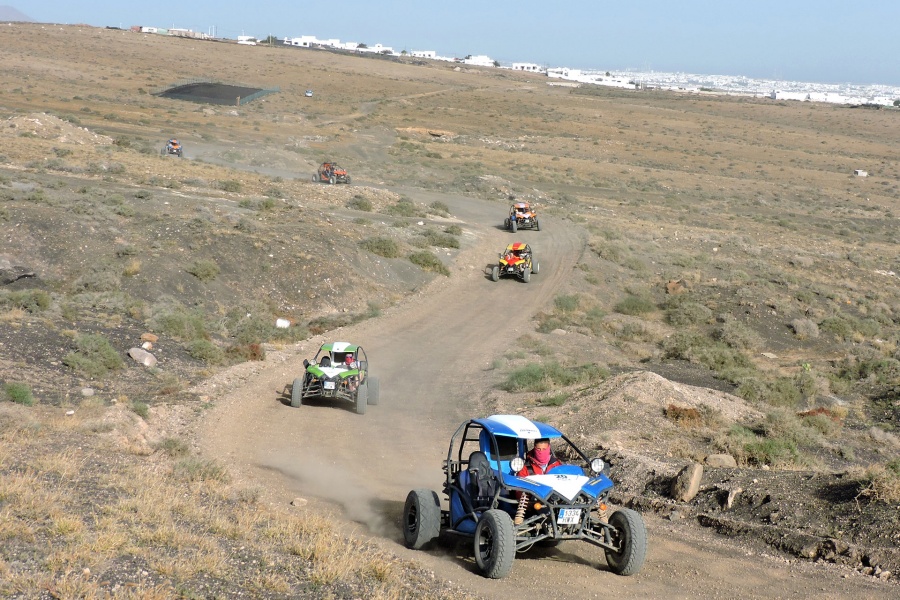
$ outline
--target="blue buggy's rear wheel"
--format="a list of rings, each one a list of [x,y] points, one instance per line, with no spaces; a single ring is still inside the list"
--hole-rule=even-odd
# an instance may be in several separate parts
[[[402,524],[404,540],[406,546],[413,549],[420,549],[440,535],[440,525],[441,517],[439,496],[433,491],[425,489],[417,489],[409,492],[404,505]]]

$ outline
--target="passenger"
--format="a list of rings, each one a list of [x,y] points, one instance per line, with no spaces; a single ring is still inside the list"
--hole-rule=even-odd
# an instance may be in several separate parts
[[[358,368],[358,365],[355,361],[353,353],[346,353],[343,364],[346,368],[350,370]],[[355,391],[359,384],[359,380],[358,375],[354,375],[347,378],[347,384],[350,391]]]

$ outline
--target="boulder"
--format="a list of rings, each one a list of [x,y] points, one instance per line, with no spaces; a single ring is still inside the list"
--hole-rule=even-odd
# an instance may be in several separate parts
[[[737,466],[736,460],[729,454],[711,454],[706,457],[705,462],[708,466],[715,468],[736,468]]]
[[[134,347],[134,348],[129,349],[128,354],[134,361],[147,367],[153,367],[157,365],[157,360],[155,356],[149,352],[141,348]]]
[[[682,469],[672,482],[671,495],[674,499],[680,502],[689,502],[696,496],[699,490],[703,473],[703,466],[698,463],[692,463]]]

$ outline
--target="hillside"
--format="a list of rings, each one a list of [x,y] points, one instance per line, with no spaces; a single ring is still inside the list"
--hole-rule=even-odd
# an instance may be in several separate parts
[[[755,557],[713,568],[706,583],[725,593],[779,560],[800,570],[795,587],[747,590],[746,597],[785,594],[824,577],[840,593],[863,589],[871,598],[895,595],[900,491],[900,298],[898,250],[898,111],[705,95],[552,87],[536,75],[291,48],[250,47],[84,27],[19,23],[0,28],[0,45],[7,49],[0,90],[0,384],[0,535],[0,591],[14,598],[136,593],[146,597],[253,596],[504,597],[512,588],[485,586],[459,548],[411,554],[398,546],[397,504],[416,479],[436,476],[447,439],[462,417],[512,411],[563,426],[578,443],[612,463],[617,503],[641,509],[662,549],[715,530]],[[284,392],[301,362],[325,339],[363,339],[381,370],[386,401],[363,417],[322,404],[302,413],[284,405]],[[484,269],[513,237],[501,227],[512,198],[537,204],[544,228],[516,234],[533,246],[544,267],[533,283],[491,282]],[[239,106],[198,104],[154,96],[174,83],[203,78],[281,91]],[[577,585],[625,586],[567,550],[527,564],[549,580],[574,578],[559,597],[581,597]],[[353,500],[334,498],[332,479],[281,462],[308,439],[331,451],[321,461],[356,482],[379,472]],[[691,500],[673,500],[670,485],[683,466],[704,464],[704,482]],[[648,572],[623,597],[645,597],[665,587],[664,559],[651,550]],[[351,170],[353,185],[314,184],[309,178],[323,160],[336,160]],[[410,451],[408,468],[400,469],[364,444],[377,434]],[[159,153],[171,136],[182,140],[184,159]],[[524,566],[505,585],[538,585]],[[156,362],[149,367],[128,356],[143,345]],[[711,466],[710,455],[729,455],[736,466]],[[298,511],[286,502],[299,495],[310,508]],[[687,591],[703,595],[701,578]]]

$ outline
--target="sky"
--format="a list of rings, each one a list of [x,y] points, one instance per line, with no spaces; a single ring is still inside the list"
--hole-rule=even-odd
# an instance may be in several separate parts
[[[531,62],[547,66],[616,71],[624,69],[730,75],[805,82],[900,85],[900,0],[874,0],[858,3],[836,0],[579,0],[553,2],[533,0],[453,1],[382,0],[319,2],[300,0],[130,0],[5,0],[7,4],[39,22],[124,27],[135,25],[186,28],[233,39],[239,35],[289,37],[305,35],[389,46],[397,50],[433,50],[442,56],[487,55],[503,64]]]

